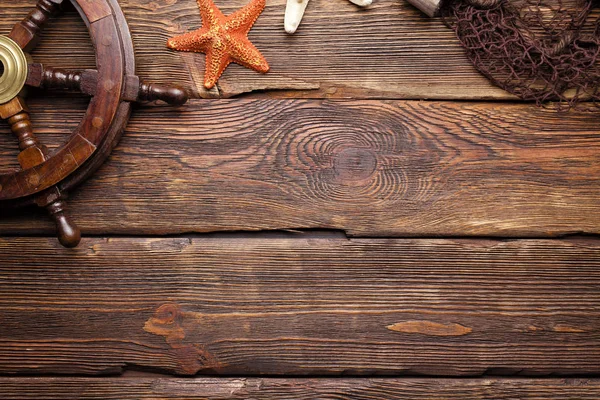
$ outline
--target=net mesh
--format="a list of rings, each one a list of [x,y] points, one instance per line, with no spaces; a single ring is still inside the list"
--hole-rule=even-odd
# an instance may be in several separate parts
[[[554,101],[561,106],[571,107],[582,100],[597,102],[600,98],[599,88],[600,84],[600,20],[595,1],[585,0],[449,0],[443,10],[443,19],[456,33],[469,58],[478,70],[500,87],[526,100],[535,101],[539,104]]]

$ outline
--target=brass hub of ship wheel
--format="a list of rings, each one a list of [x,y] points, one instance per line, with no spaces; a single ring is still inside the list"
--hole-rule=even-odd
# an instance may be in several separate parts
[[[18,44],[8,37],[0,35],[0,104],[7,103],[18,95],[25,86],[28,73],[27,62],[27,58],[25,54]]]

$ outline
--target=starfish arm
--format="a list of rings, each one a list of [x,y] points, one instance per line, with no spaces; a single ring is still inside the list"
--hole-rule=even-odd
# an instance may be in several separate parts
[[[235,40],[228,43],[229,53],[232,61],[243,66],[261,73],[265,73],[269,71],[270,67],[266,59],[256,47],[247,39],[243,39],[241,40]]]
[[[251,0],[248,4],[241,9],[230,15],[226,19],[225,29],[230,32],[240,32],[247,34],[250,30],[266,6],[266,0]]]
[[[208,32],[206,28],[201,28],[201,29],[178,36],[172,38],[168,40],[167,45],[168,48],[180,51],[185,51],[204,52],[209,47],[212,37],[212,35]]]
[[[197,0],[198,8],[199,6],[202,22],[202,27],[210,28],[211,27],[218,24],[219,19],[224,21],[225,17],[221,11],[216,6],[212,0]]]
[[[222,43],[216,45],[208,51],[206,53],[206,65],[204,82],[204,86],[208,89],[212,89],[227,67],[231,63],[231,59],[227,53],[224,44]]]

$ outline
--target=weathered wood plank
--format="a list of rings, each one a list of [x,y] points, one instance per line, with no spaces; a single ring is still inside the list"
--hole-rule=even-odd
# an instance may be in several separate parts
[[[540,400],[597,400],[600,395],[600,381],[596,379],[424,379],[417,378],[403,379],[380,378],[366,379],[314,379],[204,378],[191,379],[137,378],[0,378],[0,385],[3,389],[3,399],[8,400],[96,400],[157,400],[201,399],[206,400],[272,400],[285,399],[360,400],[378,399],[401,400],[512,400],[517,399]]]
[[[474,236],[539,237],[580,232],[600,234],[600,134],[597,129],[598,113],[595,109],[559,114],[553,111],[520,104],[378,101],[253,100],[198,100],[179,110],[167,107],[146,107],[136,111],[123,140],[101,172],[73,196],[72,211],[85,234],[107,235],[114,234],[140,235],[231,230],[326,229],[345,230],[350,236]],[[27,211],[0,217],[0,231],[5,235],[40,233],[49,234],[54,230],[43,214]],[[60,132],[55,120],[76,118],[76,114],[62,113],[71,106],[56,99],[52,111],[39,102],[33,112],[36,126],[53,137]],[[14,139],[6,133],[0,139],[10,141],[5,147],[14,146]]]
[[[351,97],[425,99],[504,99],[512,97],[492,85],[476,72],[464,55],[453,33],[437,19],[428,19],[406,2],[399,0],[379,0],[366,10],[339,0],[312,0],[303,24],[296,35],[290,36],[283,31],[285,0],[269,0],[265,11],[250,34],[250,38],[264,54],[272,66],[272,72],[264,76],[236,65],[230,67],[221,79],[217,90],[209,93],[202,88],[204,65],[204,55],[175,53],[165,48],[168,37],[200,27],[200,19],[195,0],[156,1],[138,0],[121,0],[120,4],[130,24],[136,49],[138,72],[144,78],[166,83],[174,80],[191,88],[197,97],[229,96],[252,91],[267,91],[274,96],[293,96],[346,98]],[[40,47],[34,54],[36,61],[58,66],[90,68],[94,66],[93,52],[83,22],[72,12],[50,26]],[[12,25],[27,13],[36,0],[12,0],[3,6],[0,33],[8,33]],[[245,5],[246,0],[216,1],[226,14]]]
[[[128,366],[182,374],[321,375],[425,374],[443,376],[491,374],[600,374],[600,241],[592,239],[491,241],[463,240],[351,240],[322,237],[272,237],[262,239],[237,237],[142,239],[87,239],[78,250],[64,250],[52,239],[0,239],[0,320],[2,331],[0,346],[0,373],[46,373],[91,374],[117,372]]]

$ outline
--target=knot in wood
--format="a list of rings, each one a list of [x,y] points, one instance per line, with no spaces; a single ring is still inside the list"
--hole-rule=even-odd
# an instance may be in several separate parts
[[[346,148],[337,153],[333,161],[333,167],[335,174],[335,178],[341,183],[348,184],[359,183],[371,178],[374,174],[377,168],[377,156],[372,150],[364,148]]]

